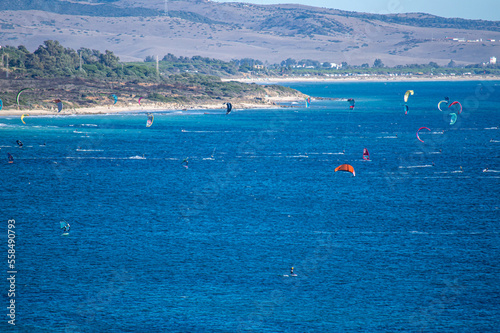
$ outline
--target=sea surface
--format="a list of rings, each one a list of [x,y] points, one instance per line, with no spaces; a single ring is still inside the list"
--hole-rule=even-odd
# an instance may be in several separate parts
[[[308,109],[302,101],[284,108],[243,110],[233,103],[234,111],[226,117],[224,109],[157,112],[152,126],[147,129],[145,112],[91,116],[29,116],[23,124],[18,117],[0,117],[0,203],[3,258],[0,331],[41,332],[496,332],[500,325],[500,81],[468,82],[330,83],[294,83],[288,85],[314,97]],[[8,268],[8,220],[15,220],[15,266]],[[462,113],[446,105],[439,111],[436,104],[445,97],[462,104]],[[15,299],[15,327],[8,323],[7,306]],[[15,270],[15,297],[8,296],[10,271]],[[333,170],[341,164],[351,164],[356,174]],[[69,236],[61,236],[60,220],[71,224]],[[405,116],[403,94],[413,89],[407,103],[409,111]],[[361,158],[365,147],[370,152],[370,162]],[[455,124],[449,125],[452,112],[459,114]],[[7,152],[14,156],[14,164],[7,164]],[[355,98],[355,108],[350,110],[348,98]],[[298,276],[289,276],[291,266]]]

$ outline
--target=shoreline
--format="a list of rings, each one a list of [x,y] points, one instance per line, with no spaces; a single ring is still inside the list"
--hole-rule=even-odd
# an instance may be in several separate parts
[[[432,82],[436,81],[439,82],[470,81],[500,81],[500,76],[480,76],[476,75],[460,76],[412,76],[408,77],[398,76],[371,76],[353,75],[354,76],[320,77],[322,76],[296,77],[263,77],[241,78],[228,79],[222,78],[221,80],[225,82],[234,81],[245,83],[268,83],[273,84],[285,82],[330,82],[348,83],[357,82]]]
[[[54,109],[50,110],[44,109],[36,109],[25,110],[9,109],[3,108],[0,112],[0,118],[21,116],[25,114],[32,116],[62,116],[85,115],[106,115],[124,113],[143,113],[156,112],[208,110],[219,110],[224,113],[225,108],[218,103],[208,103],[181,105],[177,103],[145,103],[141,105],[126,103],[128,105],[105,105],[92,107],[78,108],[68,108],[58,112]],[[370,82],[442,82],[475,81],[500,81],[500,77],[492,76],[468,76],[410,77],[406,78],[398,77],[363,76],[349,77],[318,77],[288,77],[236,78],[230,79],[222,78],[221,81],[235,81],[244,83],[267,84],[292,83],[318,83],[325,82],[332,83],[336,82],[341,83]],[[263,102],[257,103],[250,101],[232,101],[234,107],[233,110],[243,109],[255,109],[286,108],[282,103],[302,102],[305,98],[296,96],[281,96],[279,97],[266,97]]]
[[[225,112],[227,107],[221,107],[221,104],[215,104],[211,103],[203,104],[197,104],[180,106],[177,104],[171,104],[151,103],[143,105],[133,105],[99,106],[93,107],[64,109],[60,112],[52,110],[36,109],[25,110],[7,109],[3,108],[0,112],[0,118],[11,117],[20,117],[24,114],[31,116],[62,116],[85,115],[105,115],[125,113],[140,113],[182,111],[186,112],[191,111],[209,110]],[[234,107],[232,112],[244,109],[258,109],[283,108],[278,103],[289,103],[299,101],[303,101],[303,98],[291,97],[268,97],[265,103],[255,103],[242,101],[241,103],[233,103]]]

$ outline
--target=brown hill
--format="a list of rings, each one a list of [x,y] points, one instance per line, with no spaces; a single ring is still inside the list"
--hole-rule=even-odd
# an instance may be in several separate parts
[[[307,96],[293,89],[276,85],[263,85],[249,84],[232,81],[224,83],[219,77],[200,77],[187,73],[176,76],[171,76],[167,79],[160,82],[112,81],[84,79],[80,78],[32,79],[0,79],[0,94],[3,100],[4,110],[12,110],[29,111],[34,109],[41,110],[56,110],[55,100],[62,100],[66,110],[77,108],[108,107],[139,107],[138,98],[143,97],[141,107],[163,106],[169,108],[203,108],[207,105],[223,108],[224,103],[230,102],[239,108],[246,108],[246,104],[252,107],[262,107],[274,105],[274,101],[287,100],[302,100]],[[18,105],[16,98],[19,91],[25,88],[31,88],[20,96]],[[114,106],[112,95],[117,96],[117,102]]]
[[[83,47],[101,50],[110,49],[124,61],[142,61],[147,55],[163,55],[170,53],[179,56],[191,56],[198,55],[225,60],[251,58],[274,63],[290,58],[298,60],[307,59],[338,63],[345,62],[352,65],[372,64],[375,59],[381,59],[385,65],[392,66],[402,64],[435,62],[443,66],[452,59],[458,64],[464,64],[488,62],[490,56],[500,57],[500,22],[478,20],[448,19],[420,13],[393,15],[381,15],[343,11],[299,5],[258,5],[239,3],[218,3],[199,0],[184,1],[146,0],[93,1],[40,0],[36,1],[4,0],[0,14],[0,45],[24,45],[32,51],[46,40],[58,40],[64,45],[76,49]]]

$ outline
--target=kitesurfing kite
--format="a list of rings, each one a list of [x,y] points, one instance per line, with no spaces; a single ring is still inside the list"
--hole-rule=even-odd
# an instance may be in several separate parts
[[[8,154],[8,163],[13,163],[14,160],[12,155],[10,153],[6,153]]]
[[[26,124],[24,120],[23,121],[24,117],[31,116],[28,114],[24,114],[21,116],[21,120],[23,124]]]
[[[0,112],[2,110],[3,106],[3,102],[0,98]]]
[[[449,105],[448,108],[452,107],[450,106],[458,105],[459,107],[458,115],[459,114],[462,112],[462,105],[457,101],[455,101]],[[454,107],[457,109],[458,111],[458,107]]]
[[[349,172],[353,174],[353,176],[355,176],[355,172],[353,167],[351,165],[347,164],[343,164],[334,169],[335,172],[340,171],[344,171]]]
[[[144,98],[142,97],[143,96],[139,97],[138,102],[140,106],[141,104],[141,100]]]
[[[450,121],[450,125],[456,124],[454,123],[456,122],[458,117],[457,118],[457,114],[453,113],[449,113],[449,114],[451,117]]]
[[[152,113],[148,113],[147,115],[148,117],[146,126],[149,127],[151,127],[153,123],[154,119],[154,115]]]
[[[448,104],[448,101],[444,100],[441,100],[438,104],[438,108],[440,111],[444,111],[441,109],[441,104],[444,103]]]
[[[414,95],[414,91],[413,90],[410,90],[406,91],[406,92],[404,96],[404,102],[407,102],[408,101],[408,97],[411,95]]]
[[[306,103],[306,108],[309,108],[310,106],[311,98],[309,97],[305,99]]]
[[[354,109],[355,105],[355,100],[352,98],[350,98],[347,100],[350,104],[350,109]]]
[[[414,91],[413,90],[410,90],[406,91],[406,92],[404,96],[404,101],[405,103],[409,100],[408,99],[409,96],[414,94]],[[409,113],[408,112],[409,108],[407,104],[404,105],[405,115]]]
[[[227,116],[231,111],[232,109],[232,104],[228,102],[229,103],[226,103],[227,108],[226,113]]]
[[[55,102],[58,108],[58,112],[62,112],[61,111],[63,107],[63,104],[61,100],[60,99],[57,99],[53,100],[54,104]]]
[[[112,104],[116,104],[118,100],[118,98],[115,94],[111,94],[110,97],[114,99],[114,103]]]
[[[363,159],[368,161],[369,159],[370,161],[370,155],[367,149],[368,148],[364,148],[363,151]]]
[[[68,235],[69,233],[70,227],[69,222],[68,224],[65,220],[61,220],[60,223],[60,228],[62,229],[63,233],[62,235]]]
[[[20,105],[20,97],[21,93],[25,91],[26,90],[33,90],[33,88],[24,88],[22,89],[21,89],[18,93],[16,97],[16,101],[19,108]]]
[[[420,139],[419,135],[419,131],[423,129],[428,129],[426,130],[430,131],[430,129],[426,127],[422,127],[418,129],[416,133],[417,139],[422,142],[425,142],[421,139]]]

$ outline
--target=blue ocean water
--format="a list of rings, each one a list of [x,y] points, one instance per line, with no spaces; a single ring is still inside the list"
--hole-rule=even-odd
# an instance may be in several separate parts
[[[148,129],[144,112],[94,116],[26,117],[26,126],[16,117],[0,117],[1,179],[0,205],[5,258],[1,296],[5,315],[0,324],[3,330],[10,329],[8,314],[7,220],[16,220],[16,331],[37,332],[356,332],[360,331],[477,332],[497,331],[500,321],[500,186],[500,81],[467,82],[333,83],[295,83],[289,85],[312,96],[330,99],[313,99],[309,109],[299,103],[290,108],[238,110],[225,117],[224,110],[155,113],[154,125]],[[463,104],[463,111],[454,125],[450,125],[450,108],[440,113],[436,104],[446,96]],[[59,222],[62,218],[72,224],[69,236],[61,236]],[[404,114],[403,93],[410,88],[416,93],[408,99],[409,114]],[[333,170],[344,162],[353,166],[357,175]],[[362,160],[363,148],[369,149],[371,161]],[[14,155],[14,164],[7,164],[7,151]],[[354,98],[357,106],[351,111],[347,99]],[[422,130],[418,141],[415,131],[424,126],[431,130]],[[293,265],[297,277],[287,277]],[[188,169],[180,163],[188,157]],[[16,140],[24,142],[23,148],[17,147]]]

